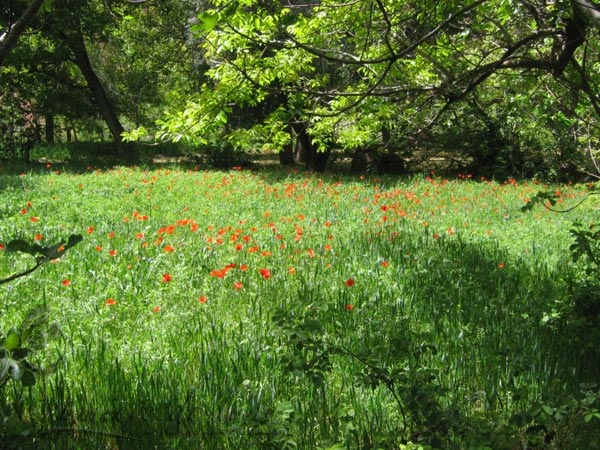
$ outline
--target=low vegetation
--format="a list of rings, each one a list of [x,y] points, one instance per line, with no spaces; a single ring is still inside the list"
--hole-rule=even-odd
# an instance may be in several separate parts
[[[435,174],[402,179],[300,173],[292,169],[209,171],[194,167],[120,167],[76,170],[50,164],[18,173],[5,166],[0,173],[2,195],[0,279],[30,266],[31,254],[5,252],[14,239],[46,247],[81,233],[83,241],[33,274],[5,285],[0,300],[0,329],[6,349],[9,331],[45,306],[47,320],[35,322],[48,339],[27,357],[36,370],[36,383],[3,382],[0,399],[0,435],[7,448],[197,449],[201,448],[288,449],[429,449],[600,448],[598,290],[588,253],[580,249],[576,263],[568,251],[574,242],[570,224],[577,220],[588,232],[598,204],[593,197],[565,216],[542,208],[520,210],[540,191],[550,191],[556,208],[569,208],[589,194],[587,185],[554,185],[510,179],[503,182],[463,174],[449,179]]]

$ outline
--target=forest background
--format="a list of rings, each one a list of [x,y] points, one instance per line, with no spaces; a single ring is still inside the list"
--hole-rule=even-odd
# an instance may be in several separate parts
[[[600,236],[595,224],[600,80],[600,5],[590,0],[352,1],[171,0],[5,0],[0,9],[0,188],[7,202],[0,211],[1,284],[5,284],[0,331],[0,437],[13,447],[196,448],[599,448],[600,394],[598,387]],[[46,265],[41,289],[25,276]],[[194,306],[214,308],[199,316],[189,305],[189,293],[197,296]],[[35,299],[25,308],[16,298]],[[53,294],[70,302],[48,302]]]

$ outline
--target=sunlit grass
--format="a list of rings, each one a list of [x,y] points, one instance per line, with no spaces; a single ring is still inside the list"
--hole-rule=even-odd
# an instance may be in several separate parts
[[[598,367],[560,334],[560,326],[546,317],[567,300],[564,281],[569,272],[569,224],[575,220],[592,221],[597,206],[591,201],[567,216],[540,209],[526,213],[519,210],[538,190],[550,188],[539,183],[422,177],[404,180],[307,175],[302,173],[123,168],[63,173],[50,166],[42,173],[0,176],[3,199],[0,244],[17,237],[51,244],[72,233],[84,234],[84,240],[63,259],[6,288],[0,299],[0,330],[17,323],[28,307],[46,301],[62,333],[42,363],[54,369],[26,395],[26,413],[45,437],[57,442],[102,442],[105,447],[132,448],[287,448],[327,448],[338,442],[349,448],[388,446],[405,439],[402,413],[389,390],[380,384],[371,389],[358,379],[365,362],[348,354],[363,355],[383,366],[406,365],[416,374],[420,368],[436,374],[430,383],[440,390],[436,401],[445,408],[455,407],[465,417],[496,413],[505,420],[537,401],[560,401],[578,392],[580,382],[592,382]],[[290,330],[273,319],[284,312],[290,325],[313,319],[321,328],[313,332],[327,348],[335,348],[323,385],[315,384],[304,374],[286,370],[285,356]],[[559,206],[574,204],[586,193],[582,186],[552,186],[560,191]],[[25,264],[26,260],[2,257],[0,269],[4,277]]]

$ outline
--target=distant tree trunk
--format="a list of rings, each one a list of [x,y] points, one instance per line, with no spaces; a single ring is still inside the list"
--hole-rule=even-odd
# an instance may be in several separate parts
[[[320,172],[325,170],[331,153],[330,149],[326,149],[323,151],[319,151],[313,143],[308,132],[308,123],[304,122],[293,122],[292,126],[295,132],[297,141],[296,148],[296,160],[300,159],[304,163],[307,168]]]
[[[100,113],[108,126],[115,143],[122,143],[122,135],[124,128],[120,122],[111,101],[108,97],[101,81],[92,67],[86,47],[83,35],[79,32],[74,32],[67,41],[75,57],[75,61],[82,73],[92,94],[92,98]]]
[[[54,116],[49,113],[45,115],[45,141],[48,143],[54,143],[55,141],[54,135],[55,133],[55,129]]]
[[[135,144],[124,142],[122,136],[124,129],[117,115],[114,107],[107,94],[101,81],[92,67],[86,47],[83,35],[79,30],[68,39],[69,45],[75,56],[75,61],[82,73],[92,94],[92,98],[100,113],[107,125],[114,141],[118,146],[118,153],[121,160],[127,162],[134,163],[138,161],[139,157]]]
[[[20,36],[25,30],[31,21],[37,14],[39,9],[45,0],[34,0],[27,8],[15,23],[8,29],[4,35],[0,36],[0,66],[2,66],[5,58],[16,44]]]
[[[291,124],[289,127],[290,139],[290,143],[285,146],[283,150],[279,154],[279,160],[281,165],[293,165],[295,161],[294,160],[294,138],[293,140],[294,135],[293,130]]]

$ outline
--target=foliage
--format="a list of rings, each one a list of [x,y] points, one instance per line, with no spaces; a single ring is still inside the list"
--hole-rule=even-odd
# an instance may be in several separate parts
[[[18,383],[25,387],[32,387],[36,382],[36,372],[40,369],[30,360],[34,356],[39,356],[41,351],[46,347],[48,337],[57,336],[57,329],[49,325],[49,309],[46,304],[42,304],[29,310],[19,327],[13,327],[4,335],[0,335],[0,434],[3,438],[25,436],[31,431],[27,425],[22,409],[22,401],[16,400],[11,404],[6,402],[7,383],[11,380]],[[36,264],[27,269],[0,280],[0,284],[5,284],[32,273],[43,264],[63,256],[65,251],[77,244],[83,239],[81,235],[71,235],[67,242],[62,242],[52,246],[42,246],[38,244],[30,244],[23,240],[13,240],[7,243],[4,249],[8,253],[21,252],[29,255],[34,258]]]

